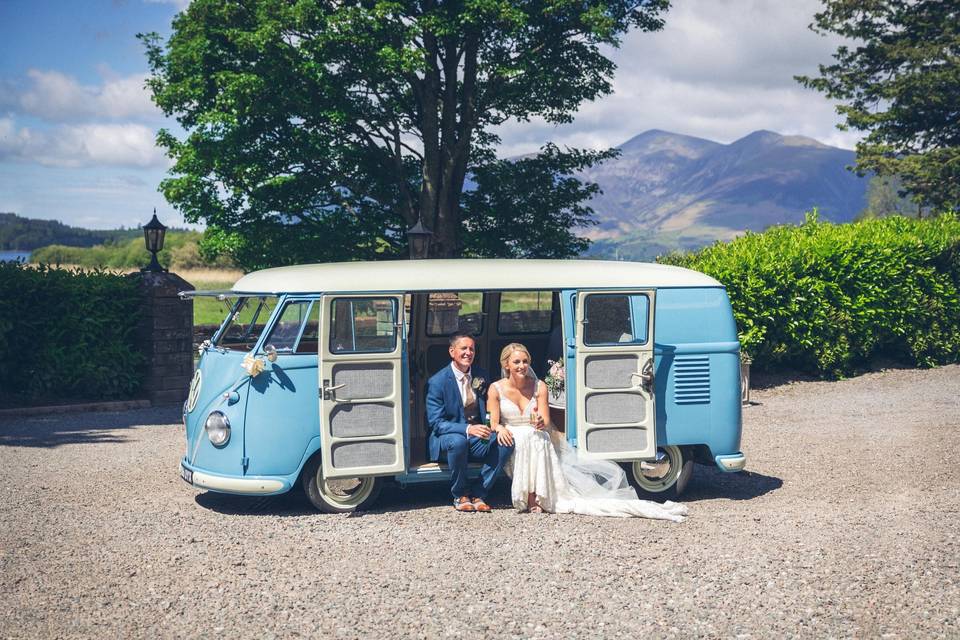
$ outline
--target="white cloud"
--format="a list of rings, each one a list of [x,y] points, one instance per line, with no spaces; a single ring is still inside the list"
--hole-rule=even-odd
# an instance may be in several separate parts
[[[0,161],[9,160],[32,162],[51,167],[64,167],[117,166],[146,168],[169,166],[169,161],[154,143],[154,131],[146,126],[135,124],[95,124],[63,125],[47,130],[42,130],[18,127],[11,118],[0,118]]]
[[[821,6],[817,0],[800,0],[785,3],[768,0],[689,0],[675,5],[666,16],[666,29],[656,33],[630,33],[620,49],[609,53],[618,66],[613,85],[614,93],[596,102],[584,104],[574,123],[558,127],[540,121],[507,124],[498,130],[504,143],[498,153],[505,157],[533,151],[548,140],[567,145],[594,148],[615,146],[648,129],[662,129],[728,143],[759,129],[809,136],[831,145],[852,148],[860,134],[836,130],[839,119],[833,104],[816,91],[803,88],[793,76],[816,74],[818,63],[828,63],[840,40],[818,36],[807,28]]]
[[[152,103],[149,93],[145,86],[146,73],[136,74],[124,77],[106,77],[99,86],[82,85],[74,78],[59,71],[32,69],[27,72],[27,78],[18,85],[9,81],[4,83],[5,97],[0,98],[0,105],[15,112],[53,122],[77,122],[89,120],[130,119],[141,120],[156,120],[162,117],[160,110]]]
[[[177,9],[182,11],[188,7],[191,1],[192,0],[145,0],[146,3],[151,4],[169,4],[175,6]]]

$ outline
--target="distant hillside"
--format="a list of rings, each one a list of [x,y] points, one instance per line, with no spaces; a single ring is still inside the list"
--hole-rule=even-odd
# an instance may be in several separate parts
[[[769,131],[758,131],[727,145],[704,139],[651,129],[620,145],[621,156],[583,173],[581,177],[598,183],[604,193],[591,202],[600,224],[589,232],[595,243],[588,253],[646,260],[671,249],[698,247],[718,239],[726,239],[748,230],[762,230],[774,224],[802,222],[805,211],[818,207],[822,219],[838,222],[851,221],[865,206],[867,181],[846,170],[855,160],[855,152],[828,146],[803,136],[785,136]]]
[[[99,230],[91,230],[65,225],[58,221],[25,218],[12,213],[0,213],[0,250],[16,250],[27,251],[54,244],[78,247],[89,247],[111,241],[124,240],[143,235],[140,229]]]

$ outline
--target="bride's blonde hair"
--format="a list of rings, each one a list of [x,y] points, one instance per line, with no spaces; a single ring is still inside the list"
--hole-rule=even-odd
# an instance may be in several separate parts
[[[518,351],[525,353],[532,366],[532,357],[526,346],[520,343],[510,343],[503,348],[500,355],[500,361],[501,367],[504,377],[507,377],[508,368],[506,366],[509,359],[513,352]],[[532,368],[528,369],[528,377],[532,377]]]

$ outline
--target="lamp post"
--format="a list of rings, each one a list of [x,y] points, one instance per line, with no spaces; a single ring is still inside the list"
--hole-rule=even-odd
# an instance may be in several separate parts
[[[152,254],[150,264],[140,270],[143,272],[168,272],[158,261],[157,254],[163,247],[166,228],[158,219],[156,215],[156,210],[154,209],[153,218],[143,228],[146,249]]]
[[[417,223],[406,232],[408,239],[408,243],[410,259],[426,259],[429,255],[429,249],[434,233],[423,226],[419,217]]]

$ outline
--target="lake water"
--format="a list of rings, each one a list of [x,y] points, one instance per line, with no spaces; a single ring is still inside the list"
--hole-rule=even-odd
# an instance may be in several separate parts
[[[14,261],[19,258],[23,258],[24,260],[28,260],[31,252],[14,251],[10,251],[0,250],[0,262],[5,261]]]

